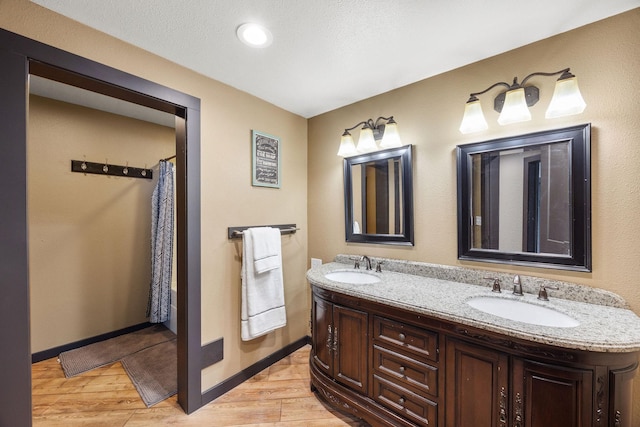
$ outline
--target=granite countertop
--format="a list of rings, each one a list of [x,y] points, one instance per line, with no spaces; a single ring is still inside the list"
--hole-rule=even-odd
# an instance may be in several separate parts
[[[549,291],[549,301],[539,301],[535,295],[526,292],[524,296],[515,296],[511,292],[493,293],[489,287],[390,271],[380,273],[366,271],[379,277],[381,281],[374,284],[349,284],[330,280],[324,277],[329,272],[341,270],[353,271],[353,265],[333,262],[310,269],[307,273],[307,278],[310,283],[324,289],[396,307],[420,314],[498,333],[512,337],[564,348],[597,352],[632,352],[640,350],[640,318],[629,309],[556,298]],[[468,305],[466,301],[479,296],[484,296],[517,300],[550,308],[568,315],[580,322],[576,327],[562,327],[540,326],[506,319],[482,312]]]

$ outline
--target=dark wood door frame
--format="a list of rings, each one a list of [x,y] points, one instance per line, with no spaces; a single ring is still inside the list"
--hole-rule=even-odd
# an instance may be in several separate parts
[[[539,253],[540,219],[540,179],[539,179],[541,163],[541,156],[539,154],[523,158],[523,222],[524,226],[522,231],[523,235],[522,242],[523,240],[522,252],[528,252]]]
[[[498,250],[499,246],[500,214],[499,216],[500,196],[500,156],[494,153],[486,153],[481,156],[481,212],[482,224],[481,229],[482,241],[481,248]]]
[[[176,144],[178,295],[178,401],[186,412],[190,413],[202,406],[201,381],[201,338],[200,157],[200,99],[5,30],[0,29],[0,129],[3,164],[0,168],[0,192],[2,199],[0,206],[0,339],[3,349],[0,353],[0,400],[4,409],[0,412],[0,425],[30,426],[32,421],[31,392],[31,356],[30,341],[28,231],[27,206],[27,159],[26,154],[29,84],[29,75],[33,74],[176,115]]]

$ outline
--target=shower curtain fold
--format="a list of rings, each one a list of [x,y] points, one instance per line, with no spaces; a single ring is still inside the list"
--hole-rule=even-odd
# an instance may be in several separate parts
[[[162,323],[169,319],[171,308],[171,293],[172,259],[174,215],[173,209],[174,205],[173,164],[163,160],[159,165],[158,181],[154,190],[152,197],[151,263],[151,279],[148,304],[146,315],[151,323]]]

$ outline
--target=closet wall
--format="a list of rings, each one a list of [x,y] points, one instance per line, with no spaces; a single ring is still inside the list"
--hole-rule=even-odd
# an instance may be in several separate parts
[[[37,96],[30,95],[28,143],[27,147],[31,321],[31,346],[34,353],[144,322],[150,276],[150,231],[151,197],[156,181],[158,159],[175,154],[175,131],[171,128]],[[71,159],[84,160],[89,161],[154,168],[154,180],[73,173],[69,170]]]

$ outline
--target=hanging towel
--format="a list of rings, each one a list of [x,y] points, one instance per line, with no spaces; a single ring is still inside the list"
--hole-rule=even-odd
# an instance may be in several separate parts
[[[255,273],[260,274],[277,268],[281,268],[280,254],[281,239],[280,230],[276,228],[268,227],[251,228],[253,244],[253,254]]]
[[[242,281],[241,320],[241,337],[244,342],[261,336],[286,325],[286,314],[284,300],[284,293],[280,243],[276,247],[276,254],[278,261],[278,266],[262,273],[256,273],[254,259],[254,244],[257,240],[254,229],[250,228],[244,231],[243,236]]]

